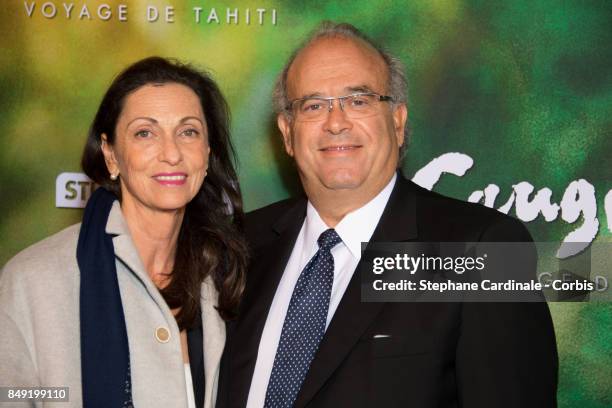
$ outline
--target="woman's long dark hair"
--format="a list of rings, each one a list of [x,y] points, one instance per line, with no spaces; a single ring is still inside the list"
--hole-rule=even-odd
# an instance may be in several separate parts
[[[114,145],[117,124],[126,96],[143,86],[149,84],[177,83],[187,86],[198,95],[205,116],[210,148],[209,166],[204,183],[195,197],[187,206],[178,239],[175,259],[170,283],[160,291],[171,309],[181,308],[176,317],[180,330],[196,325],[200,310],[200,286],[206,277],[211,276],[219,293],[218,310],[222,318],[229,320],[235,316],[245,283],[245,272],[248,255],[247,247],[242,234],[243,216],[242,200],[236,173],[234,168],[235,152],[231,143],[229,129],[229,110],[226,102],[216,83],[206,74],[178,62],[158,57],[150,57],[133,64],[116,77],[103,98],[88,135],[81,162],[83,170],[94,182],[121,197],[120,182],[111,180],[101,148],[101,134],[106,134],[109,145]]]

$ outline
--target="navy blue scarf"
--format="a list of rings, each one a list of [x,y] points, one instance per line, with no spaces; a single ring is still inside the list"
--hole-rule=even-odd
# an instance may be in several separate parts
[[[115,195],[102,188],[98,188],[89,199],[85,210],[77,247],[77,260],[80,272],[80,325],[82,392],[84,408],[131,407],[131,385],[129,361],[129,350],[125,320],[120,294],[115,263],[115,254],[111,236],[105,232],[108,217],[113,204],[116,199]]]

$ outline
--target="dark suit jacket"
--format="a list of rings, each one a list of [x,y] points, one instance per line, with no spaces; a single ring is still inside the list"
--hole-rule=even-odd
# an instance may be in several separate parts
[[[295,403],[295,407],[484,407],[544,408],[556,406],[557,356],[553,326],[547,305],[543,303],[361,303],[360,298],[360,277],[354,274],[319,347]],[[247,216],[247,231],[253,252],[240,318],[230,326],[221,370],[218,403],[220,407],[245,407],[257,356],[260,338],[272,300],[306,214],[306,198],[281,201],[253,212]],[[519,221],[483,206],[454,200],[421,188],[400,175],[371,241],[385,242],[396,241],[466,241],[470,242],[531,241],[530,235]],[[387,338],[373,338],[378,334],[392,335]]]

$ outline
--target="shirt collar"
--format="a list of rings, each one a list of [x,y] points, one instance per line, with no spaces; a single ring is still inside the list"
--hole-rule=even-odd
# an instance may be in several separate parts
[[[397,174],[395,173],[387,185],[371,200],[363,206],[349,213],[334,228],[354,258],[360,259],[361,255],[361,243],[369,241],[374,232],[387,203],[397,179]],[[311,253],[314,253],[317,246],[317,240],[321,233],[329,228],[321,218],[317,211],[310,201],[308,201],[307,208],[307,213],[305,223],[305,244],[304,248],[311,249]]]

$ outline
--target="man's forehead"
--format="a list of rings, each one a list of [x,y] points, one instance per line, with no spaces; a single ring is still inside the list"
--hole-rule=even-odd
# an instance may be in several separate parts
[[[359,39],[339,37],[319,39],[308,45],[297,55],[288,72],[287,80],[288,90],[292,93],[297,92],[304,96],[308,94],[325,93],[326,89],[320,89],[321,85],[325,87],[333,86],[336,92],[343,92],[347,93],[363,91],[370,91],[383,92],[385,89],[376,89],[386,85],[388,74],[386,64],[379,52],[367,43]]]

